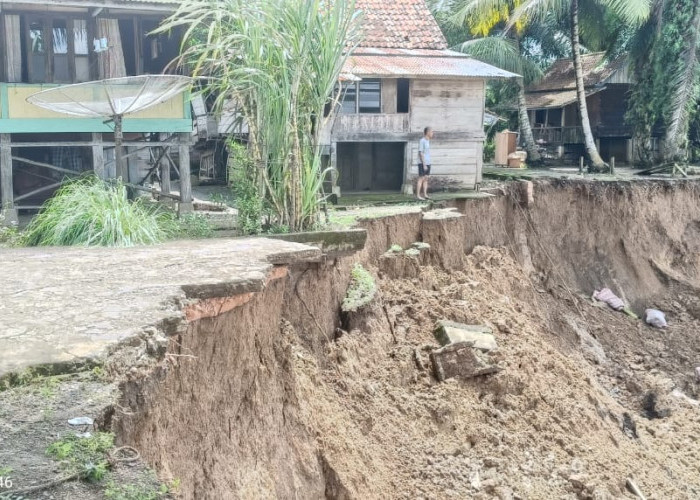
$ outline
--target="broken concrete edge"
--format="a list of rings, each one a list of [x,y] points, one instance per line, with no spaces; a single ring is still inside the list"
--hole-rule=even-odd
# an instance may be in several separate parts
[[[182,295],[166,298],[163,302],[163,317],[153,324],[146,325],[135,331],[124,332],[117,341],[109,345],[104,345],[88,356],[74,356],[69,359],[47,363],[40,363],[18,369],[11,367],[5,371],[0,371],[0,392],[19,385],[38,376],[51,376],[78,373],[108,364],[108,360],[119,353],[145,345],[152,362],[158,362],[166,352],[155,352],[152,346],[164,338],[168,339],[184,333],[190,322],[223,314],[247,303],[257,293],[261,292],[269,282],[286,277],[289,273],[286,265],[271,265],[258,278],[246,279],[220,283],[209,283],[186,285],[181,286]],[[321,251],[315,247],[294,252],[286,252],[269,256],[268,260],[294,263],[319,261]],[[131,367],[125,366],[120,369],[109,370],[116,375]]]
[[[446,208],[444,209],[439,209],[428,211],[423,214],[423,221],[425,222],[442,221],[448,219],[458,219],[463,218],[466,216],[458,212],[456,208]]]
[[[363,229],[349,229],[347,230],[293,233],[273,235],[266,235],[265,238],[299,243],[315,247],[315,253],[309,253],[306,259],[321,259],[321,254],[332,258],[349,255],[362,250],[365,246],[367,238],[367,230]],[[275,264],[288,264],[292,262],[284,262],[284,255],[275,255],[270,261]],[[300,257],[296,251],[292,256],[297,263]]]

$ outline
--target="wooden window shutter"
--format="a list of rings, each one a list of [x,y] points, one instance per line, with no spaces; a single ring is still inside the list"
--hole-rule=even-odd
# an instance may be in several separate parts
[[[18,83],[22,81],[21,37],[20,22],[20,15],[3,15],[2,20],[4,29],[1,31],[4,36],[3,42],[5,54],[4,74],[8,83]]]

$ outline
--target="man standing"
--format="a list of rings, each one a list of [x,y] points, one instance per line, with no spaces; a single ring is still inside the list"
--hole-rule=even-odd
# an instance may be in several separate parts
[[[430,142],[433,136],[433,131],[431,127],[426,127],[424,130],[424,136],[420,140],[418,153],[419,157],[419,162],[418,166],[419,174],[416,191],[417,197],[420,200],[431,199],[428,195],[428,178],[430,174],[431,167]]]

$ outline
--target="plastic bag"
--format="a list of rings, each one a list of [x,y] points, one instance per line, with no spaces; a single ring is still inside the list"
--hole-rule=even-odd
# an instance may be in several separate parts
[[[667,324],[664,313],[658,310],[654,309],[645,309],[645,319],[646,323],[657,328],[663,328],[667,327]]]

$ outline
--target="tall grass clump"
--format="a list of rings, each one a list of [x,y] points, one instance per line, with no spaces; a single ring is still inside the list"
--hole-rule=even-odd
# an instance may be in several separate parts
[[[361,38],[359,16],[353,0],[204,0],[189,0],[181,3],[176,12],[162,24],[158,31],[183,30],[183,42],[180,61],[195,76],[205,77],[204,92],[214,97],[217,109],[222,110],[227,103],[235,103],[237,116],[247,127],[252,178],[259,198],[263,198],[274,216],[274,224],[298,231],[315,226],[325,196],[322,190],[323,181],[332,171],[321,167],[321,132],[335,114],[341,96],[338,82],[343,65]]]
[[[139,200],[133,201],[128,199],[126,186],[119,182],[105,182],[93,176],[88,176],[69,182],[61,187],[54,196],[45,203],[40,212],[32,221],[23,235],[23,243],[28,246],[91,246],[126,247],[159,243],[170,237],[177,227],[174,214],[164,210],[155,205],[150,205]]]

